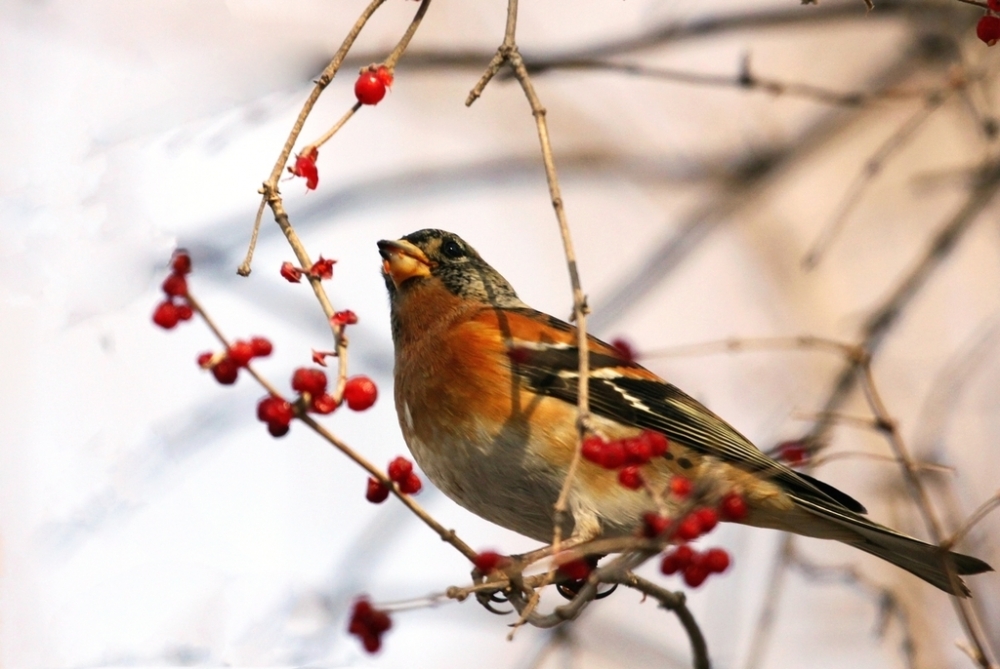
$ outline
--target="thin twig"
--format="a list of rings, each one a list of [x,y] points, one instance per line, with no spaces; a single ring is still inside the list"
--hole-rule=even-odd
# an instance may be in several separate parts
[[[1000,490],[982,504],[976,511],[963,521],[962,525],[945,541],[943,542],[942,547],[949,549],[961,541],[968,533],[971,529],[994,510],[1000,507]]]

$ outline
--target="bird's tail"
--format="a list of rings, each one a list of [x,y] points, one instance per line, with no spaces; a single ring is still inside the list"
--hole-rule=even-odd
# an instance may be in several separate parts
[[[883,559],[915,575],[942,590],[956,596],[967,597],[971,594],[960,575],[969,575],[992,571],[992,567],[981,559],[953,552],[947,552],[940,548],[894,531],[850,511],[830,509],[820,505],[796,500],[808,511],[836,524],[849,532],[837,538],[864,551]]]

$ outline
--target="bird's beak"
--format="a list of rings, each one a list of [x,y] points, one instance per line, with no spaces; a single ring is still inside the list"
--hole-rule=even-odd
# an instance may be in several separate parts
[[[404,282],[412,278],[429,276],[431,272],[431,263],[422,250],[413,244],[402,239],[396,241],[382,240],[377,243],[379,252],[383,259],[383,271],[389,275],[397,288]]]

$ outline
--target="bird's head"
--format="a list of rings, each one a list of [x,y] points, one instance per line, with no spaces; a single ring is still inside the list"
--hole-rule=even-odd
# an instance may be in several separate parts
[[[436,229],[425,229],[407,235],[396,241],[383,240],[378,242],[379,252],[383,259],[383,274],[390,299],[395,308],[397,301],[418,288],[440,287],[459,298],[497,307],[517,307],[524,306],[509,283],[494,269],[467,243],[456,234]]]

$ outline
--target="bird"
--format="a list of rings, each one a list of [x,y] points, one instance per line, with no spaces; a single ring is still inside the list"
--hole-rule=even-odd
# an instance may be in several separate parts
[[[438,229],[423,229],[398,239],[377,242],[389,298],[394,357],[394,399],[403,439],[426,476],[454,502],[489,521],[546,544],[553,539],[554,507],[579,442],[578,424],[579,352],[577,327],[525,305],[508,281],[458,235]],[[677,474],[697,483],[737,491],[745,500],[748,512],[740,522],[816,538],[838,540],[890,562],[953,595],[965,597],[971,593],[960,577],[993,570],[985,561],[922,542],[866,518],[866,509],[846,493],[767,456],[743,435],[696,400],[596,337],[588,336],[590,429],[607,440],[626,439],[652,431],[667,438],[668,452],[641,468],[650,487],[664,489]],[[560,514],[562,535],[575,542],[634,534],[644,515],[656,508],[649,493],[620,486],[616,473],[582,459],[568,491],[568,514]]]

